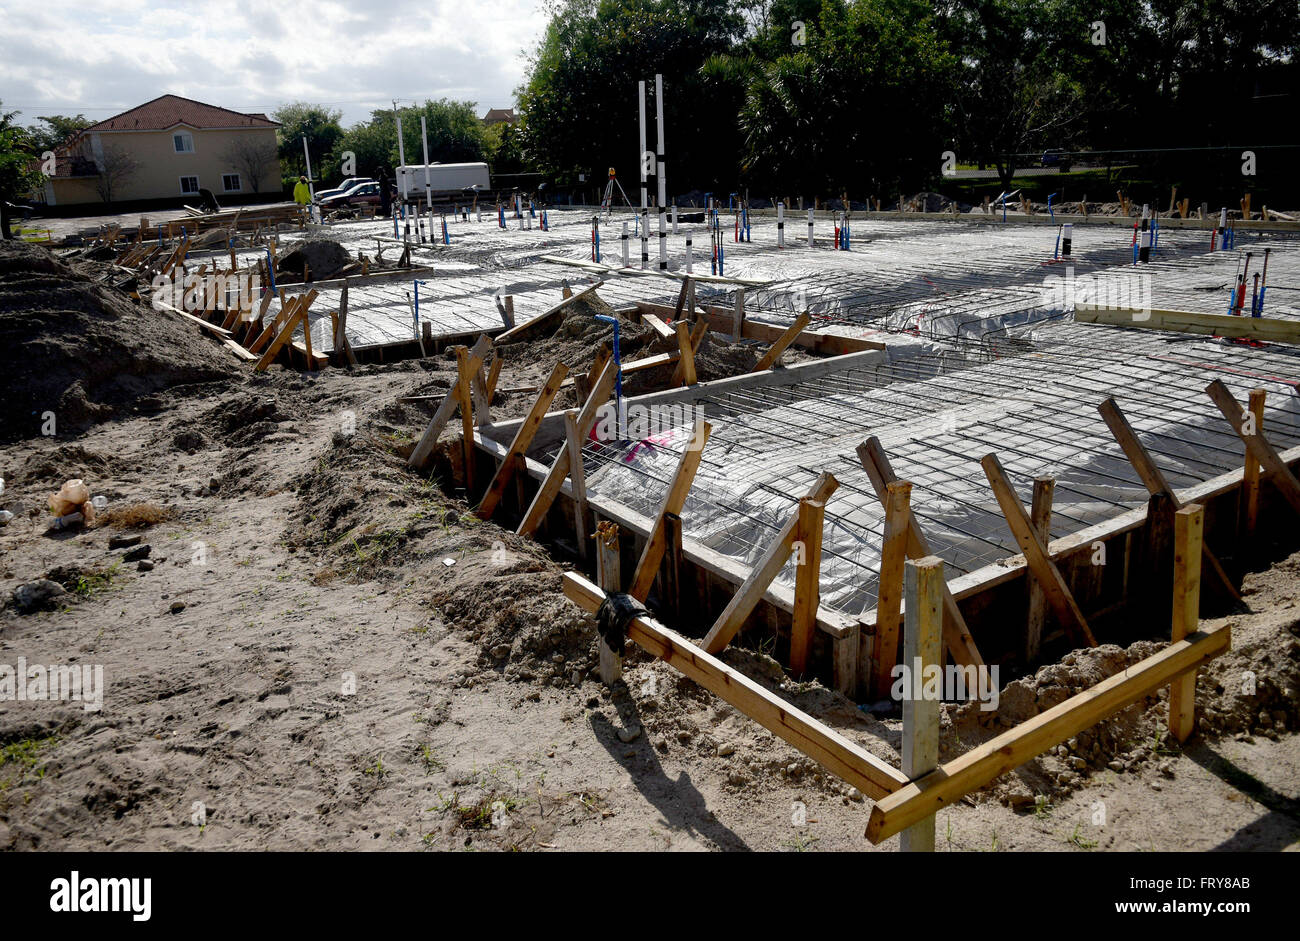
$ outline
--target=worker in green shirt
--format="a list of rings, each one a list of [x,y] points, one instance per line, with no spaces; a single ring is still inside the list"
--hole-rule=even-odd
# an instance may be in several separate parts
[[[300,207],[305,207],[311,202],[311,195],[309,186],[305,176],[300,176],[299,182],[295,185],[293,193],[294,200]]]

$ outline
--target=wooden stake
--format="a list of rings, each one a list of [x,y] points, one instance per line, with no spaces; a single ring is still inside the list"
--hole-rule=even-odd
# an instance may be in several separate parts
[[[597,574],[599,585],[605,594],[618,593],[621,589],[619,530],[617,524],[610,521],[603,521],[598,524],[596,534],[597,556]],[[602,684],[610,685],[621,678],[621,656],[609,647],[602,639],[598,644],[598,669]]]
[[[920,560],[906,562],[904,574],[906,603],[903,662],[911,681],[903,699],[902,771],[911,781],[922,777],[938,767],[940,699],[924,695],[924,675],[929,668],[943,669],[942,627],[942,587],[945,583],[942,560],[934,555]],[[930,815],[911,825],[901,835],[901,849],[905,852],[933,852],[935,845],[935,818]]]
[[[886,510],[876,612],[876,632],[872,655],[871,695],[876,698],[883,698],[888,695],[891,686],[892,672],[898,658],[904,579],[904,564],[907,558],[907,544],[909,531],[911,482],[894,481],[887,484]]]
[[[519,535],[534,535],[561,488],[569,470],[568,449],[562,449],[544,480],[517,531]],[[585,440],[596,423],[599,410],[608,399],[613,387],[616,374],[616,364],[611,360],[606,366],[582,408],[578,421],[579,436]]]
[[[418,470],[424,467],[443,429],[459,405],[459,379],[449,390],[440,407],[426,428],[408,460],[408,467]],[[492,345],[491,340],[483,334],[479,339],[471,351],[467,365],[471,370],[480,366]]]
[[[1144,447],[1113,397],[1109,397],[1099,405],[1099,411],[1109,428],[1151,495],[1162,493],[1169,495],[1174,511],[1182,505],[1156,464]],[[1234,600],[1240,600],[1242,596],[1220,562],[1207,545],[1202,544],[1206,560],[1217,580]]]
[[[1216,379],[1206,387],[1206,392],[1216,404],[1247,447],[1248,451],[1270,477],[1273,484],[1296,512],[1300,512],[1300,483],[1287,465],[1282,460],[1259,428],[1251,421],[1247,423],[1245,414],[1222,380]]]
[[[708,319],[701,317],[695,324],[691,331],[690,348],[690,360],[692,368],[694,368],[694,358],[698,353],[704,337],[709,330]],[[678,361],[667,388],[675,388],[683,382],[684,376],[684,359],[679,353],[675,355]],[[630,371],[629,367],[635,364],[626,364],[624,368],[625,376]],[[671,356],[675,354],[665,354]]]
[[[1005,474],[996,456],[990,453],[980,460],[1006,520],[1024,555],[1030,571],[1043,587],[1048,602],[1065,628],[1077,642],[1089,646],[1097,645],[1087,622],[1058,570],[1034,530],[1030,519]]]
[[[1246,449],[1241,496],[1240,535],[1248,539],[1252,537],[1257,524],[1260,486],[1260,463]],[[1254,420],[1254,427],[1262,433],[1263,429],[1266,390],[1258,388],[1251,391],[1249,397],[1249,410]]]
[[[958,665],[980,665],[984,663],[958,605],[950,590],[944,585],[944,643]],[[887,484],[898,480],[877,438],[873,436],[857,448],[856,452],[882,504],[887,507]],[[932,554],[913,514],[908,510],[907,556],[912,559],[920,559]]]
[[[550,376],[539,393],[526,419],[519,425],[506,455],[493,477],[479,506],[475,512],[478,517],[486,520],[491,516],[503,495],[506,486],[515,470],[516,463],[521,461],[561,385],[569,368],[562,362],[557,362]]]
[[[796,581],[791,636],[790,667],[793,676],[800,677],[806,672],[820,598],[820,572],[825,502],[805,498],[800,501],[797,517],[795,542],[802,545],[802,551],[796,557]]]
[[[712,425],[700,418],[694,425],[692,437],[682,452],[676,470],[647,539],[633,577],[628,593],[641,602],[645,601],[663,559],[667,542],[665,536],[665,518],[669,515],[680,516],[702,458],[702,454],[712,429]]]
[[[812,320],[811,314],[805,310],[788,329],[776,340],[751,372],[760,372],[775,366],[781,355],[806,327]]]
[[[1171,640],[1176,643],[1195,633],[1199,625],[1199,603],[1204,512],[1202,506],[1190,505],[1177,511],[1175,515],[1175,550],[1173,608]],[[1197,671],[1192,668],[1174,680],[1170,686],[1168,725],[1170,733],[1180,742],[1185,742],[1195,729],[1195,690]]]
[[[709,653],[719,653],[732,639],[761,599],[771,581],[783,568],[792,551],[799,518],[798,513],[791,515],[762,557],[755,563],[747,577],[713,625],[700,645]],[[838,487],[838,482],[830,473],[822,473],[806,496],[824,504]]]
[[[685,385],[692,386],[696,384],[696,374],[690,334],[690,326],[684,321],[678,320],[675,325],[680,356],[679,364],[682,369],[683,380]]]
[[[1027,626],[1023,651],[1023,665],[1028,668],[1036,662],[1040,654],[1046,606],[1044,593],[1041,585],[1035,577],[1028,580],[1028,607]],[[1044,476],[1034,480],[1031,508],[1031,525],[1043,546],[1050,545],[1050,526],[1055,478]]]

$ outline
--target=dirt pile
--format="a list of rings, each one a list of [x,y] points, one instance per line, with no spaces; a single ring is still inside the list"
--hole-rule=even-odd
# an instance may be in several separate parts
[[[295,244],[293,248],[278,259],[278,267],[283,271],[288,271],[303,276],[305,267],[310,269],[310,275],[314,281],[325,280],[332,278],[353,260],[341,244],[331,239],[321,238],[310,238]]]
[[[105,420],[135,405],[146,409],[148,397],[164,388],[223,380],[237,374],[238,364],[232,357],[178,318],[135,305],[123,295],[95,283],[58,260],[47,249],[16,242],[0,242],[0,393],[6,404],[0,419],[0,442],[40,435],[53,419],[55,434],[75,430]]]

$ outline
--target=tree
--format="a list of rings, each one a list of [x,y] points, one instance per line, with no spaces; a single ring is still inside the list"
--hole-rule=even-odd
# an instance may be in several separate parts
[[[735,124],[735,111],[707,93],[707,82],[699,69],[710,56],[730,52],[741,37],[745,22],[729,0],[564,0],[553,7],[551,20],[530,62],[530,71],[519,97],[525,160],[563,183],[575,183],[579,171],[604,177],[605,167],[613,165],[625,181],[639,180],[640,147],[636,98],[637,82],[645,79],[652,94],[654,73],[665,76],[666,142],[669,180],[678,192],[692,185],[711,185],[717,178],[718,154],[739,158],[726,134]],[[654,151],[653,102],[647,105],[648,148]]]
[[[267,141],[246,136],[242,136],[235,139],[224,151],[223,158],[240,173],[242,177],[248,181],[253,193],[259,193],[262,179],[268,168],[277,158],[277,148]]]
[[[0,106],[0,239],[12,239],[9,206],[10,202],[24,197],[42,183],[42,178],[35,161],[36,153],[27,130],[14,123],[18,112],[4,112]]]
[[[520,131],[510,122],[500,122],[484,129],[485,155],[493,173],[516,173],[525,170]]]
[[[418,165],[424,160],[420,121],[422,115],[425,119],[430,162],[480,162],[486,157],[485,130],[477,117],[475,102],[442,100],[426,100],[422,105],[400,109],[405,158],[408,165]],[[347,175],[376,176],[380,170],[395,167],[399,162],[395,114],[390,108],[373,111],[369,121],[355,125],[344,133],[330,155],[322,161],[322,177],[331,179]],[[354,167],[351,174],[345,173],[344,159],[350,153]]]
[[[303,102],[295,102],[283,106],[271,115],[281,126],[278,131],[280,160],[298,175],[306,174],[306,163],[303,150],[303,138],[305,137],[314,161],[323,162],[334,150],[344,133],[340,123],[342,112]]]
[[[130,153],[115,146],[110,145],[103,148],[101,158],[97,160],[98,176],[95,185],[96,192],[105,203],[111,203],[115,195],[123,184],[134,176],[139,163]]]
[[[48,151],[54,151],[74,138],[93,123],[83,115],[79,114],[73,117],[56,115],[38,117],[36,121],[44,123],[45,127],[35,126],[30,128],[29,132],[34,148],[38,154]]]

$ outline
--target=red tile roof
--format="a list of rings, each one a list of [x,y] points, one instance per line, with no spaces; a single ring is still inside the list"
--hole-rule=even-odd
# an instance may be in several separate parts
[[[152,131],[165,130],[182,124],[198,129],[236,128],[241,127],[272,128],[280,126],[261,113],[251,114],[241,113],[174,95],[165,95],[93,125],[82,133],[120,131]]]

